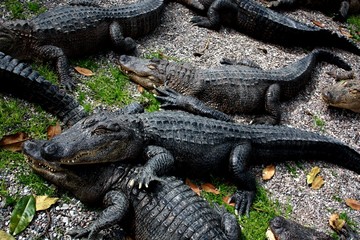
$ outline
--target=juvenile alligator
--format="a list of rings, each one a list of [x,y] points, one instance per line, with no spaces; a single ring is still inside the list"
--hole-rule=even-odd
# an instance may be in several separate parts
[[[194,113],[222,120],[229,120],[232,118],[220,112],[229,114],[242,113],[257,113],[265,111],[270,114],[268,116],[255,119],[255,123],[265,123],[274,124],[279,123],[281,114],[280,109],[280,100],[287,100],[293,97],[310,81],[312,72],[319,62],[325,61],[347,70],[352,68],[341,59],[329,51],[321,50],[313,50],[312,52],[296,62],[280,69],[264,70],[256,67],[252,67],[235,65],[227,65],[219,67],[207,69],[197,69],[186,63],[184,64],[174,63],[159,59],[148,60],[124,55],[120,57],[120,65],[123,71],[129,75],[130,79],[150,90],[157,86],[164,85],[172,90],[158,90],[160,96],[157,98],[164,103],[163,107],[181,108]]]
[[[345,21],[349,14],[355,14],[360,12],[360,0],[275,0],[268,3],[268,7],[275,9],[294,9],[298,7],[304,7],[308,8],[322,11],[326,13],[330,11],[335,12],[334,19],[341,21]]]
[[[334,163],[345,167],[360,174],[360,154],[346,145],[332,138],[318,134],[284,126],[252,125],[244,125],[221,121],[176,111],[161,111],[150,113],[116,114],[110,113],[95,114],[80,121],[64,132],[48,141],[44,141],[40,147],[41,157],[55,164],[73,165],[95,163],[124,161],[136,163],[139,158],[145,160],[145,164],[134,181],[141,186],[148,186],[150,182],[157,179],[157,177],[174,170],[176,174],[196,177],[207,176],[211,174],[223,175],[232,179],[239,189],[231,196],[230,201],[235,203],[236,212],[241,214],[248,212],[255,196],[256,186],[255,178],[248,172],[249,165],[260,164],[266,164],[270,162],[304,159],[305,160],[316,159]]]
[[[70,191],[83,203],[99,206],[102,202],[106,209],[101,213],[99,218],[84,229],[72,230],[69,234],[79,238],[87,235],[89,239],[96,239],[97,232],[120,222],[128,223],[131,235],[137,240],[172,239],[176,240],[195,239],[224,239],[235,240],[239,239],[240,229],[235,216],[229,213],[225,209],[217,207],[212,208],[204,199],[198,196],[186,185],[181,181],[173,177],[162,178],[160,182],[153,184],[146,190],[133,186],[130,182],[137,174],[136,169],[125,165],[105,164],[76,166],[72,168],[59,168],[43,160],[40,154],[41,141],[29,141],[24,144],[24,151],[30,158],[30,165],[35,172],[56,185]]]
[[[69,89],[73,89],[75,85],[75,81],[70,77],[67,57],[75,57],[93,53],[112,46],[114,50],[124,52],[132,52],[135,48],[135,43],[132,38],[143,36],[153,30],[159,25],[164,2],[163,0],[140,0],[136,3],[112,7],[107,9],[97,6],[93,1],[81,0],[67,6],[63,6],[52,9],[28,21],[22,20],[10,21],[0,24],[0,51],[10,55],[21,60],[32,60],[36,58],[54,61],[62,85]]]
[[[83,108],[74,98],[58,88],[58,87],[52,84],[41,76],[37,71],[33,70],[30,66],[15,59],[5,54],[0,52],[0,76],[2,83],[1,82],[0,92],[4,94],[10,94],[18,98],[20,98],[39,105],[46,111],[55,115],[66,125],[72,125],[79,120],[83,118],[87,115]]]
[[[305,227],[291,220],[286,219],[283,217],[279,216],[272,219],[269,224],[269,230],[273,235],[273,239],[280,240],[333,240],[335,239],[326,234],[307,227]],[[354,233],[346,223],[340,233],[344,237],[340,239],[354,240],[359,239],[359,235],[355,232]]]
[[[359,113],[360,111],[360,84],[358,79],[344,79],[332,85],[327,87],[322,90],[322,98],[325,102],[327,104],[334,107],[347,109]]]
[[[207,17],[199,16],[193,17],[191,21],[197,26],[211,29],[218,30],[222,24],[229,26],[258,40],[290,47],[299,46],[303,47],[307,46],[328,47],[335,47],[341,49],[360,55],[360,48],[350,40],[345,37],[326,29],[320,28],[302,23],[282,14],[265,7],[253,0],[176,0],[195,9],[207,11]]]

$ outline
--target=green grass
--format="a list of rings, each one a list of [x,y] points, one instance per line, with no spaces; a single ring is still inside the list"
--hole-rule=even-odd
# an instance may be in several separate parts
[[[24,4],[22,3],[18,0],[6,0],[4,4],[7,11],[10,12],[12,18],[15,19],[26,19],[32,16],[37,15],[41,13],[46,11],[46,8],[42,6],[41,5],[38,1],[34,1],[28,2]]]
[[[360,41],[360,16],[358,15],[351,15],[353,16],[349,16],[348,20],[347,18],[347,23],[348,23],[350,27],[349,27],[351,35],[352,35],[355,40]]]
[[[325,126],[326,124],[324,120],[319,117],[315,115],[313,116],[314,126],[317,128],[321,131],[323,132],[325,130]]]

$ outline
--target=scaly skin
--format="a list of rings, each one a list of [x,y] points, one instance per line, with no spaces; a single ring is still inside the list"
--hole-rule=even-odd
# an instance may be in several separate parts
[[[68,130],[48,141],[42,143],[40,147],[41,157],[55,164],[74,165],[107,162],[135,162],[139,159],[143,159],[146,163],[134,181],[138,182],[140,186],[148,186],[151,181],[164,174],[175,170],[177,174],[196,177],[214,175],[223,175],[232,179],[238,188],[230,200],[236,203],[235,208],[238,213],[243,214],[249,210],[254,198],[256,189],[255,179],[248,171],[249,165],[264,164],[277,161],[302,160],[322,160],[343,166],[360,174],[360,157],[359,153],[337,140],[318,134],[284,126],[250,125],[244,125],[220,121],[182,112],[160,111],[161,112],[129,114],[123,115],[108,113],[96,114],[80,121]]]
[[[105,209],[96,220],[84,229],[72,230],[69,234],[79,238],[87,235],[89,239],[97,239],[96,236],[99,231],[120,222],[128,222],[130,226],[129,233],[137,240],[171,239],[178,240],[195,239],[239,240],[240,229],[235,216],[217,207],[213,208],[203,199],[195,194],[187,185],[173,177],[167,177],[152,185],[150,189],[145,190],[133,185],[131,181],[137,174],[136,169],[125,165],[108,164],[76,166],[72,168],[59,168],[41,158],[40,151],[41,141],[29,141],[24,144],[24,151],[30,158],[30,165],[35,172],[54,184],[71,192],[82,202],[98,206],[105,205]]]
[[[209,6],[209,0],[187,0],[185,1],[179,1],[187,5],[200,10],[207,9],[207,17],[197,16],[193,17],[191,21],[197,26],[211,29],[218,30],[222,24],[229,26],[256,39],[263,41],[290,47],[299,46],[316,47],[335,47],[341,49],[360,55],[360,48],[354,43],[345,37],[324,29],[302,23],[265,7],[253,0],[212,0],[212,4]],[[200,8],[196,7],[200,4],[204,5]]]
[[[32,69],[29,65],[22,63],[16,59],[13,58],[0,52],[0,77],[2,81],[0,92],[4,94],[10,94],[17,97],[39,105],[46,111],[58,117],[65,125],[72,125],[87,115],[83,108],[74,98],[58,88],[58,87],[49,82],[36,71]]]
[[[307,227],[305,227],[293,221],[285,219],[284,217],[278,216],[271,220],[269,224],[269,229],[272,233],[274,238],[272,239],[281,240],[332,240],[335,239],[323,233]],[[342,231],[339,233],[345,238],[340,239],[352,240],[359,239],[358,234],[352,230],[350,228],[346,223]]]
[[[345,21],[349,14],[356,14],[360,12],[360,0],[275,0],[268,3],[268,7],[275,9],[293,9],[301,7],[305,7],[308,8],[322,11],[329,14],[329,10],[335,13],[334,20]]]
[[[75,85],[74,80],[70,77],[67,57],[74,57],[94,53],[112,46],[114,50],[122,52],[132,52],[135,48],[135,43],[132,38],[143,36],[156,28],[160,24],[161,13],[164,4],[163,0],[143,0],[132,4],[117,6],[110,8],[104,8],[97,6],[90,1],[84,0],[70,5],[58,7],[50,10],[28,21],[19,20],[6,22],[0,25],[0,51],[10,55],[21,60],[32,60],[36,58],[46,60],[54,61],[59,75],[60,81],[66,88],[73,89]]]
[[[349,70],[352,68],[340,58],[329,51],[321,50],[314,50],[301,59],[283,68],[268,70],[263,70],[257,67],[252,67],[236,65],[227,65],[215,68],[205,69],[197,69],[187,64],[172,63],[165,60],[159,60],[155,59],[151,60],[122,55],[119,62],[123,71],[135,82],[150,90],[163,85],[170,89],[162,90],[158,90],[159,95],[158,99],[163,103],[163,107],[184,109],[191,112],[205,116],[209,116],[217,119],[229,121],[231,118],[219,112],[220,111],[228,114],[268,112],[269,116],[257,118],[254,123],[262,123],[275,124],[279,123],[281,114],[280,101],[289,99],[297,95],[301,90],[311,79],[311,74],[317,65],[323,61],[334,64],[343,69]],[[214,112],[213,108],[219,110]]]
[[[322,98],[327,105],[338,108],[342,108],[350,110],[354,112],[360,113],[360,85],[358,79],[351,80],[343,80],[338,82],[333,85],[327,87],[322,90]]]

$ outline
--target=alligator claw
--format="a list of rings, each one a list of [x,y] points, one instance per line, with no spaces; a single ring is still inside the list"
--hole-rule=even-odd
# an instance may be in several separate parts
[[[238,190],[230,197],[229,202],[230,203],[235,203],[235,214],[240,216],[246,214],[248,217],[249,215],[250,208],[255,198],[255,191],[242,191]]]
[[[74,80],[72,79],[67,79],[69,80],[65,80],[61,81],[61,88],[62,88],[68,91],[72,91],[76,88],[76,84]]]
[[[179,93],[169,88],[156,88],[156,91],[160,94],[156,96],[156,99],[160,101],[161,103],[161,107],[165,109],[166,108],[174,107],[178,106],[178,98],[180,95]]]
[[[138,176],[130,181],[138,183],[139,189],[141,189],[144,185],[146,189],[147,188],[148,188],[151,182],[157,181],[159,182],[163,182],[164,180],[160,178],[154,173],[152,171],[148,170],[145,168],[140,167],[136,169],[138,169],[139,173],[136,175]]]
[[[88,239],[96,239],[96,235],[97,233],[92,230],[88,228],[83,228],[85,229],[74,229],[70,230],[65,234],[72,236],[77,239],[88,236],[87,240]]]

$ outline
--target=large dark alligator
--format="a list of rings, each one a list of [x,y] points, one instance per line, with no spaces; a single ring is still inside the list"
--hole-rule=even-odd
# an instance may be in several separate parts
[[[346,167],[360,174],[360,154],[353,149],[339,141],[323,135],[285,126],[251,125],[244,125],[221,121],[176,111],[160,111],[151,113],[120,114],[106,113],[96,114],[81,120],[66,131],[50,140],[44,142],[40,148],[42,158],[55,164],[62,164],[69,165],[120,161],[135,162],[139,159],[145,160],[145,164],[135,180],[141,186],[148,186],[150,182],[157,179],[157,177],[173,170],[178,174],[196,177],[213,175],[224,175],[231,178],[238,188],[230,200],[236,203],[235,208],[238,213],[242,214],[248,212],[255,196],[256,186],[255,179],[248,170],[249,166],[255,164],[265,164],[276,161],[319,159]]]
[[[279,100],[287,100],[294,96],[308,83],[311,78],[311,74],[319,62],[324,61],[331,63],[347,70],[352,68],[341,59],[329,51],[321,50],[313,50],[312,52],[294,63],[280,69],[264,70],[256,67],[252,67],[236,65],[227,65],[219,67],[207,69],[198,69],[187,64],[172,63],[165,60],[161,60],[155,59],[151,60],[138,58],[124,55],[120,57],[120,65],[123,71],[129,75],[130,79],[150,90],[157,86],[164,85],[173,90],[158,90],[160,95],[159,100],[163,102],[163,107],[181,108],[194,113],[222,120],[228,120],[232,118],[220,112],[231,114],[240,113],[257,113],[265,111],[271,115],[265,117],[257,118],[255,123],[265,123],[274,124],[279,123],[281,114]],[[220,111],[213,110],[214,108]]]
[[[333,240],[335,239],[324,233],[315,230],[311,228],[302,226],[302,225],[291,220],[286,219],[283,217],[279,216],[272,219],[269,224],[269,229],[272,234],[272,239],[281,240]],[[345,224],[341,231],[339,232],[343,238],[340,239],[353,240],[359,239],[359,235],[354,231],[345,223]]]
[[[42,77],[38,72],[34,70],[28,65],[0,52],[0,77],[2,80],[0,92],[4,94],[10,94],[18,98],[20,98],[39,105],[46,111],[55,115],[66,125],[73,125],[73,124],[87,115],[82,106],[72,97]]]
[[[360,12],[360,0],[275,0],[270,2],[266,5],[273,9],[294,9],[300,7],[304,7],[308,8],[322,11],[325,13],[329,13],[329,11],[335,12],[334,19],[341,21],[345,21],[349,14],[356,14]]]
[[[134,50],[136,45],[132,38],[143,36],[153,30],[159,25],[164,2],[163,0],[142,0],[132,4],[111,7],[107,9],[97,6],[93,1],[81,0],[75,3],[65,6],[58,7],[41,14],[31,20],[27,21],[22,20],[10,21],[0,24],[0,51],[10,55],[21,60],[36,59],[36,58],[55,61],[58,74],[62,85],[69,89],[73,89],[75,83],[69,74],[69,69],[67,57],[80,56],[87,54],[94,53],[113,45],[114,50],[122,52],[130,52]]]
[[[72,168],[59,168],[43,160],[40,154],[41,141],[29,141],[24,144],[24,151],[30,158],[29,164],[35,172],[56,185],[72,192],[83,203],[100,206],[102,202],[106,208],[97,220],[84,229],[72,230],[69,234],[78,237],[87,236],[91,239],[95,239],[98,232],[122,221],[128,224],[131,236],[138,240],[171,239],[177,240],[194,239],[221,239],[238,240],[240,233],[240,229],[235,216],[229,213],[223,208],[216,206],[212,208],[205,200],[198,196],[186,185],[181,181],[173,177],[162,178],[160,182],[153,184],[146,190],[134,186],[130,183],[137,173],[135,168],[123,165],[108,164],[76,166]],[[122,239],[119,235],[116,239]]]
[[[280,13],[274,11],[253,0],[176,0],[199,10],[207,10],[207,17],[199,16],[193,17],[191,21],[197,26],[218,30],[222,23],[250,36],[259,40],[291,47],[295,46],[308,47],[306,46],[329,47],[335,47],[341,49],[360,55],[360,48],[354,43],[345,37],[330,31],[330,30],[304,24]]]

